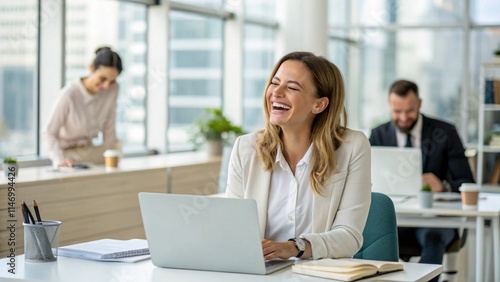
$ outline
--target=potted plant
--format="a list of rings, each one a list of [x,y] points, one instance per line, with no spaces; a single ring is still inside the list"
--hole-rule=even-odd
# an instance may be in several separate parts
[[[429,184],[425,184],[422,188],[420,192],[419,199],[420,197],[420,206],[423,208],[430,208],[432,207],[433,199],[433,194],[431,188]]]
[[[5,157],[3,160],[3,168],[5,176],[8,177],[9,175],[9,173],[15,173],[15,175],[17,175],[19,170],[18,166],[17,161],[15,158],[11,157]]]
[[[214,156],[221,155],[224,144],[231,136],[244,134],[241,127],[234,125],[224,116],[221,109],[208,108],[205,115],[197,119],[194,125],[194,129],[191,135],[191,140],[195,146],[195,149],[199,149],[203,144],[207,144],[207,151],[210,156]]]
[[[500,45],[499,47],[495,49],[493,53],[496,58],[497,61],[500,62]]]

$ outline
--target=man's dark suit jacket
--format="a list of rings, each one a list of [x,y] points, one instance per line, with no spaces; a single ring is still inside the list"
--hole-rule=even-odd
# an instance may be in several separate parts
[[[452,191],[457,192],[462,183],[473,183],[474,181],[468,161],[464,154],[464,148],[457,132],[454,126],[448,123],[422,115],[423,121],[422,127],[421,144],[423,168],[423,173],[432,173],[442,180],[448,181],[451,185]],[[397,146],[396,129],[392,122],[389,122],[372,129],[369,140],[372,146]]]

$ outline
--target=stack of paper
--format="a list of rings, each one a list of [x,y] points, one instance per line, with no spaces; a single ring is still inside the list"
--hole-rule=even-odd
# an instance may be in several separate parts
[[[68,257],[91,260],[102,261],[136,262],[149,259],[150,257],[147,241],[142,239],[118,240],[114,239],[103,239],[99,240],[76,244],[63,247],[60,247],[58,251],[58,255]]]

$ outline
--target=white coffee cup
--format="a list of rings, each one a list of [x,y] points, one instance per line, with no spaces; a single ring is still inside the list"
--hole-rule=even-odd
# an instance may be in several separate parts
[[[105,167],[110,168],[116,168],[118,167],[118,163],[120,156],[120,151],[116,150],[106,150],[103,155],[104,157],[105,163]]]
[[[459,191],[461,192],[462,206],[463,209],[477,209],[478,202],[479,198],[479,190],[480,190],[478,185],[474,183],[464,183],[460,186]]]

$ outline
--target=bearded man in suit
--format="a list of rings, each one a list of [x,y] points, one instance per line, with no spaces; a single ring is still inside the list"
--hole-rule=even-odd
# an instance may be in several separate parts
[[[369,140],[372,146],[420,147],[422,152],[422,165],[423,169],[422,184],[430,186],[433,192],[457,192],[461,184],[474,182],[473,176],[464,153],[464,148],[455,127],[451,124],[440,120],[428,117],[420,113],[422,101],[419,96],[418,87],[414,82],[406,80],[396,80],[390,87],[388,100],[391,112],[392,120],[373,129]],[[446,248],[458,235],[458,230],[446,228],[398,228],[400,251],[400,257],[405,249],[415,247],[421,247],[421,263],[441,264]],[[431,281],[438,281],[439,277],[437,277]]]

